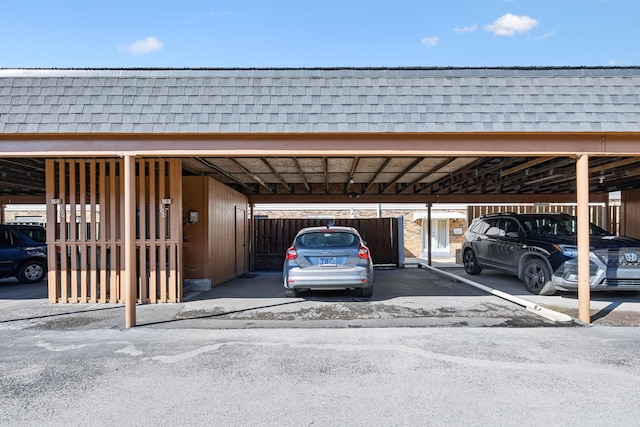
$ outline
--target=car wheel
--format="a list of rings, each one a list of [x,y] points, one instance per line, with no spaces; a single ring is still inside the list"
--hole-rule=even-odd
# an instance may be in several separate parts
[[[35,283],[39,282],[43,280],[45,275],[45,271],[44,264],[38,261],[28,261],[22,265],[16,276],[19,282],[24,283]]]
[[[540,295],[550,295],[554,294],[556,290],[551,280],[551,273],[549,268],[543,260],[535,258],[528,260],[524,268],[523,275],[523,281],[528,291],[533,294]]]
[[[483,269],[478,265],[476,257],[474,252],[470,248],[464,252],[463,257],[463,262],[464,268],[467,273],[471,275],[478,275]]]
[[[284,293],[285,297],[297,297],[298,293],[296,289],[294,288],[284,288]]]
[[[360,288],[359,293],[360,296],[363,297],[372,297],[373,293],[373,288],[371,285],[370,287],[366,287]]]

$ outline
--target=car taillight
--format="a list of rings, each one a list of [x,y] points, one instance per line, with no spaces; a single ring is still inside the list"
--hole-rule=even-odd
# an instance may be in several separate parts
[[[358,256],[359,258],[368,259],[370,258],[369,251],[366,247],[362,246],[361,246],[358,252]]]
[[[297,258],[297,253],[294,247],[290,247],[286,252],[286,260],[293,260]]]

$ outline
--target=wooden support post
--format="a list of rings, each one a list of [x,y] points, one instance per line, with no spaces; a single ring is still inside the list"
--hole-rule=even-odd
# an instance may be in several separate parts
[[[57,253],[56,246],[56,233],[58,206],[57,196],[55,183],[56,181],[56,163],[52,158],[45,161],[46,167],[46,199],[47,207],[46,220],[48,225],[46,228],[47,237],[48,265],[48,296],[50,304],[59,302]]]
[[[136,245],[135,222],[136,217],[135,206],[136,206],[135,193],[135,158],[130,155],[125,155],[124,158],[124,231],[123,242],[125,255],[124,258],[124,273],[123,275],[125,283],[126,327],[128,329],[136,325],[136,302],[137,296],[136,263]]]
[[[578,240],[578,316],[580,320],[586,323],[590,323],[590,300],[589,243],[589,186],[588,155],[579,155],[577,161],[577,214]]]
[[[432,232],[433,234],[432,225],[432,204],[427,202],[427,235],[428,233],[427,240],[427,250],[428,256],[427,254],[428,265],[431,266],[432,264]]]

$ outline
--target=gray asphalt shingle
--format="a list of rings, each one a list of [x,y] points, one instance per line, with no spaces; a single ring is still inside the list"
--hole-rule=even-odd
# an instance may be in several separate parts
[[[531,67],[527,68],[395,68],[291,69],[88,69],[0,70],[0,132],[7,134],[52,133],[221,133],[397,132],[628,132],[640,130],[640,67]]]

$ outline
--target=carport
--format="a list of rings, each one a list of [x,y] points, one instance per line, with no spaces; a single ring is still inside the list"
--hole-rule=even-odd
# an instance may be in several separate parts
[[[175,284],[167,296],[180,299],[183,264],[183,231],[190,221],[183,207],[183,178],[199,177],[208,179],[206,212],[199,213],[215,224],[214,207],[221,204],[236,207],[217,216],[233,216],[233,221],[213,231],[237,230],[254,203],[297,203],[316,202],[347,203],[420,203],[577,202],[579,225],[579,318],[589,322],[588,251],[588,202],[606,202],[609,191],[622,191],[621,233],[640,237],[640,223],[633,208],[640,199],[640,98],[640,69],[632,67],[429,68],[217,69],[0,69],[1,203],[47,203],[48,224],[63,224],[64,234],[49,226],[50,282],[81,279],[90,284],[98,266],[110,265],[114,272],[108,280],[112,293],[127,303],[127,328],[135,325],[135,301],[144,300],[150,274]],[[85,258],[69,257],[69,266],[56,261],[55,252],[60,245]],[[60,298],[54,285],[50,290],[51,302],[78,302],[84,290]],[[83,212],[88,205],[90,214],[74,215],[81,231],[75,232],[64,212]],[[247,270],[236,259],[226,261],[238,275]],[[99,223],[105,239],[94,242],[97,232],[87,233]],[[236,247],[251,240],[235,232]],[[141,233],[141,223],[161,232]]]

